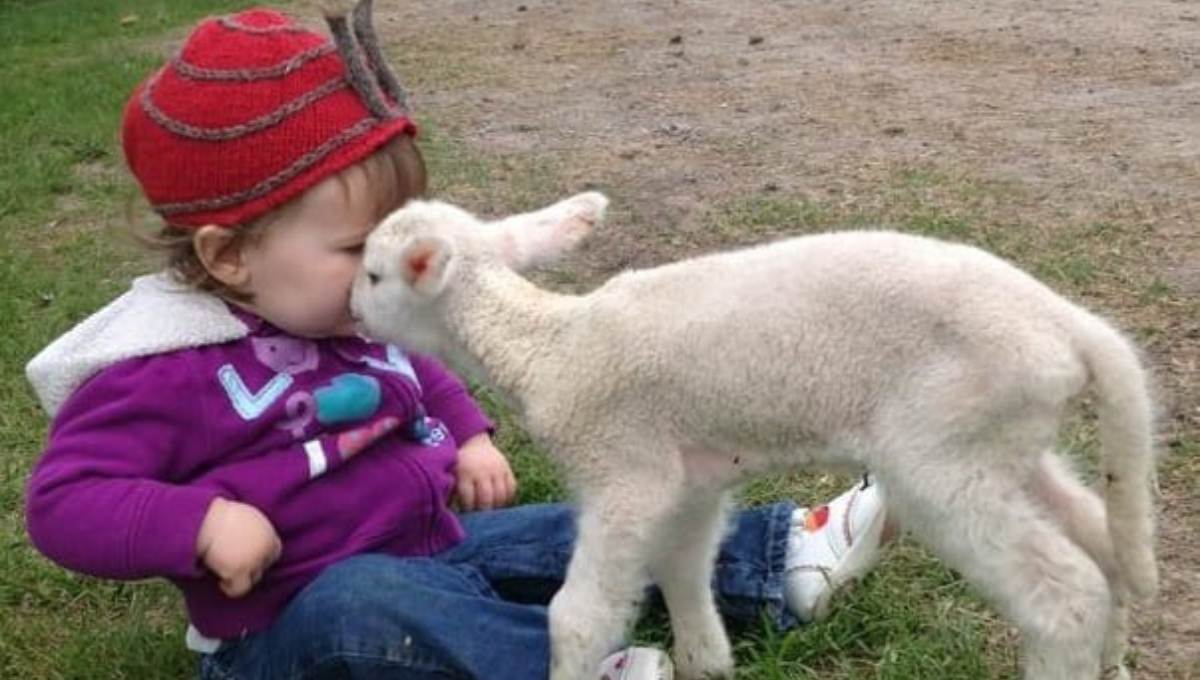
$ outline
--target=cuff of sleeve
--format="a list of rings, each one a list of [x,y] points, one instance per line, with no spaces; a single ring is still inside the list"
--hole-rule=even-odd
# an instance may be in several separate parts
[[[495,426],[485,413],[469,401],[458,408],[444,410],[437,417],[446,425],[455,441],[460,444],[481,433],[486,432],[490,434],[494,433]]]
[[[187,578],[201,576],[205,572],[196,555],[198,534],[211,502],[220,495],[217,490],[192,487],[164,486],[149,492],[142,505],[136,531],[132,532],[128,547],[127,562],[136,572],[173,577]]]

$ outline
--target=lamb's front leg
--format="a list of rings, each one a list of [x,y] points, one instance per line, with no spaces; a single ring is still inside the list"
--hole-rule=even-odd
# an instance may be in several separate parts
[[[669,612],[675,641],[673,653],[679,677],[688,680],[707,678],[731,677],[734,665],[730,645],[715,604],[712,585],[716,558],[724,531],[729,502],[728,495],[718,491],[697,490],[687,490],[686,497],[664,529],[651,560],[651,574],[661,590]]]
[[[549,617],[551,644],[551,680],[594,680],[602,658],[622,645],[624,637],[635,618],[650,580],[648,564],[655,538],[661,535],[659,527],[673,512],[672,505],[678,497],[676,489],[664,489],[662,476],[645,471],[606,481],[603,488],[587,490],[582,493],[577,541],[564,584],[550,604]]]

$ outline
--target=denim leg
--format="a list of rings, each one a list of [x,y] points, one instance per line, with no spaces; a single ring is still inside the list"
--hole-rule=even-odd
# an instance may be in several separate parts
[[[714,587],[718,608],[725,618],[735,624],[757,624],[765,614],[779,630],[789,630],[800,623],[787,608],[784,593],[786,554],[795,504],[791,502],[780,502],[774,504],[741,509],[733,514],[728,532],[719,550],[714,577]]]
[[[576,537],[575,514],[572,506],[565,504],[529,504],[504,509],[466,513],[459,517],[467,535],[463,542],[438,555],[437,559],[456,565],[467,565],[478,571],[501,596],[514,601],[547,605],[564,580]]]
[[[498,598],[481,575],[468,567],[451,565],[433,558],[404,558],[373,554],[353,557],[330,567],[292,600],[271,628],[225,646],[202,659],[201,676],[209,679],[314,680],[340,679],[465,680],[476,678],[527,680],[547,677],[549,655],[547,614],[543,607],[506,602]]]
[[[503,597],[519,601],[547,604],[564,579],[575,540],[575,517],[571,506],[563,504],[534,504],[499,510],[470,513],[460,516],[469,538],[437,557],[453,564],[466,564],[476,568]],[[714,588],[721,613],[733,622],[756,624],[764,613],[782,629],[794,627],[799,622],[788,612],[784,598],[784,575],[787,544],[795,505],[788,501],[765,506],[742,509],[734,514],[719,552],[714,577]]]

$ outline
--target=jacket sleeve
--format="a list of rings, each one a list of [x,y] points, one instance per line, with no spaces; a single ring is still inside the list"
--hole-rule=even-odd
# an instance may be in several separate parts
[[[456,441],[462,443],[482,432],[492,433],[494,429],[493,423],[476,402],[462,382],[437,360],[425,355],[413,354],[410,358],[422,389],[422,400],[428,414],[444,423]]]
[[[87,381],[66,401],[52,425],[45,452],[33,470],[26,493],[27,528],[34,545],[48,557],[69,569],[107,578],[128,579],[156,576],[189,577],[203,573],[195,554],[197,535],[207,509],[220,491],[182,484],[204,466],[210,450],[203,415],[194,398],[196,386],[187,357],[171,354],[119,362]]]

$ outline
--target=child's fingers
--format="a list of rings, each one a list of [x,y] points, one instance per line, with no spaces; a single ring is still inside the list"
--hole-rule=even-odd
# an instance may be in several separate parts
[[[458,499],[461,510],[468,511],[474,510],[475,495],[474,484],[471,480],[460,479],[457,488]]]
[[[252,575],[247,572],[239,572],[226,578],[221,579],[219,583],[220,589],[230,598],[239,598],[247,594],[253,586]]]
[[[505,472],[500,478],[498,486],[501,492],[497,500],[497,506],[502,507],[510,505],[513,501],[515,497],[516,485],[516,481],[511,472]]]
[[[232,598],[239,598],[250,592],[261,580],[266,570],[278,559],[282,544],[277,541],[277,550],[256,568],[252,569],[240,569],[230,575],[220,578],[220,588],[228,596]]]
[[[487,510],[492,510],[495,506],[496,493],[493,481],[490,477],[483,477],[477,481],[475,487],[476,497],[478,504],[476,509]]]

